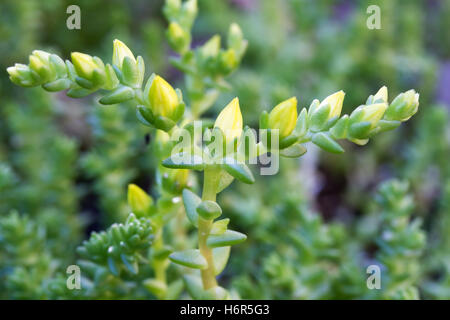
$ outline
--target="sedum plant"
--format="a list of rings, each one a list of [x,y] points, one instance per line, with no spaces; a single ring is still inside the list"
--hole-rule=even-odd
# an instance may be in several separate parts
[[[250,185],[256,180],[248,165],[258,163],[276,165],[279,157],[297,158],[306,153],[305,143],[310,142],[331,153],[345,152],[338,140],[347,140],[363,146],[376,134],[395,129],[418,111],[419,94],[412,90],[402,93],[389,103],[387,87],[383,87],[348,115],[342,113],[345,92],[339,91],[320,100],[314,99],[308,108],[302,108],[299,114],[296,96],[282,101],[269,112],[263,111],[259,118],[259,142],[255,130],[244,125],[239,99],[235,98],[223,109],[214,121],[199,118],[217,101],[220,92],[231,89],[225,78],[238,67],[248,44],[238,24],[232,24],[229,30],[226,49],[222,49],[219,35],[214,36],[204,44],[193,49],[191,45],[191,29],[197,13],[197,1],[167,0],[164,12],[169,21],[167,36],[172,47],[179,56],[171,62],[186,74],[186,103],[181,90],[175,89],[160,75],[152,74],[146,78],[146,69],[143,57],[137,56],[120,40],[114,39],[112,61],[106,64],[101,58],[74,51],[70,60],[65,60],[54,54],[35,49],[29,57],[29,65],[17,64],[7,69],[12,82],[23,87],[40,87],[49,92],[64,91],[71,98],[81,98],[94,93],[100,95],[99,103],[105,105],[124,103],[135,107],[137,119],[151,130],[155,139],[155,157],[160,164],[157,169],[157,182],[158,196],[156,200],[136,185],[129,185],[128,201],[133,213],[124,224],[114,225],[105,232],[94,235],[78,249],[83,259],[89,261],[85,268],[92,270],[95,281],[112,280],[109,274],[116,278],[128,272],[136,277],[132,280],[143,284],[157,299],[176,298],[182,289],[179,279],[169,283],[167,271],[169,261],[180,267],[177,273],[183,277],[184,285],[193,299],[225,299],[231,297],[230,293],[219,285],[216,278],[226,266],[232,246],[243,242],[248,237],[243,233],[229,229],[230,218],[218,219],[223,213],[216,197],[236,179]],[[179,249],[165,244],[164,232],[170,229],[171,222],[184,210],[189,222],[197,231],[195,247]],[[189,175],[192,170],[203,172],[203,189],[200,197],[189,182]],[[276,256],[267,270],[276,268]],[[140,264],[153,269],[141,271]],[[186,237],[181,231],[177,236]]]

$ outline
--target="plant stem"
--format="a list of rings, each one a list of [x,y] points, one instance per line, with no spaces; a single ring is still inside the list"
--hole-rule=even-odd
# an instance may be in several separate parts
[[[212,249],[207,246],[207,239],[209,235],[212,226],[213,220],[206,220],[200,217],[199,216],[198,225],[198,236],[199,248],[201,253],[205,258],[208,264],[207,268],[201,271],[201,276],[204,289],[207,290],[217,286],[217,282],[215,276],[214,263]],[[216,200],[216,193],[219,175],[218,174],[218,170],[215,168],[206,168],[204,172],[204,180],[202,198],[203,201],[207,200],[214,201]]]

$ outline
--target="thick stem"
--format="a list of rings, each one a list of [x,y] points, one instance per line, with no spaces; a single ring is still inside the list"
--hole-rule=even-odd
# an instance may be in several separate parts
[[[199,216],[198,225],[198,236],[199,248],[201,253],[207,261],[208,265],[207,269],[201,270],[201,276],[204,289],[207,290],[217,286],[217,282],[215,276],[214,263],[212,249],[207,246],[207,239],[210,233],[213,221],[211,220],[206,220],[200,217]],[[204,172],[204,181],[202,197],[203,201],[207,200],[214,201],[216,200],[216,193],[219,176],[218,174],[218,170],[214,168],[206,168]]]

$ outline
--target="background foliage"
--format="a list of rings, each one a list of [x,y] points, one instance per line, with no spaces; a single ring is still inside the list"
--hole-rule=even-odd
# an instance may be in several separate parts
[[[250,187],[237,184],[220,196],[224,212],[232,218],[233,230],[244,230],[248,235],[247,242],[233,248],[233,255],[220,280],[236,297],[272,299],[321,299],[352,298],[383,299],[450,299],[450,139],[449,122],[450,50],[448,21],[450,1],[381,1],[382,30],[369,30],[366,26],[368,1],[245,0],[215,1],[199,0],[200,13],[193,29],[193,45],[203,44],[214,32],[225,35],[230,22],[238,22],[250,44],[240,68],[230,79],[233,89],[221,96],[208,115],[214,115],[231,97],[239,96],[244,119],[256,127],[260,112],[293,95],[299,97],[300,107],[307,106],[313,99],[341,89],[347,92],[343,112],[351,110],[382,85],[389,86],[391,97],[413,87],[420,93],[421,108],[415,119],[395,131],[383,134],[363,148],[348,144],[344,155],[326,155],[313,147],[298,161],[283,161],[279,176],[257,178],[257,183]],[[132,245],[123,260],[119,253],[110,263],[107,257],[94,256],[95,246],[114,244],[113,228],[131,228],[129,224],[141,224],[145,232],[139,235],[150,245],[151,232],[145,222],[128,218],[127,185],[134,182],[154,195],[162,192],[155,181],[157,142],[148,140],[149,130],[135,121],[134,109],[126,106],[99,106],[91,96],[74,102],[62,94],[50,95],[38,89],[25,90],[11,85],[5,70],[0,76],[0,298],[13,299],[104,298],[158,298],[157,291],[148,279],[155,271],[139,257],[147,246]],[[66,8],[72,1],[4,0],[0,4],[0,69],[4,70],[15,62],[24,61],[33,49],[48,50],[66,56],[77,50],[109,58],[113,38],[122,39],[149,64],[152,71],[162,74],[183,89],[183,77],[169,62],[170,51],[165,35],[167,24],[162,13],[162,1],[81,0],[82,30],[66,29]],[[66,267],[76,262],[83,268],[83,290],[66,290]],[[189,233],[180,235],[179,230],[187,221],[176,221],[168,227],[167,242],[180,249],[192,240]],[[368,290],[366,286],[366,267],[372,263],[382,266],[382,290]],[[187,297],[178,279],[179,269],[169,265],[168,276],[173,280],[168,298]],[[102,233],[80,246],[91,232],[107,229]]]

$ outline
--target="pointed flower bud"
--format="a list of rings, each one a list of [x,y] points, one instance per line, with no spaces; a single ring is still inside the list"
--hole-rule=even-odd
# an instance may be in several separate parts
[[[73,52],[71,55],[72,62],[76,71],[79,76],[86,79],[91,80],[93,77],[94,70],[99,69],[99,67],[95,62],[92,56],[78,52]]]
[[[113,64],[121,69],[123,64],[123,61],[125,57],[129,57],[135,64],[137,63],[135,58],[133,54],[129,48],[121,41],[117,39],[116,38],[113,42],[113,55],[112,60]]]
[[[191,41],[190,34],[181,28],[181,26],[176,22],[172,22],[169,24],[167,36],[168,35],[169,42],[172,48],[176,51],[180,53],[184,53],[189,47],[190,41]]]
[[[383,102],[388,103],[388,90],[386,86],[384,86],[379,89],[379,90],[373,97],[373,102]],[[379,100],[381,101],[378,101]]]
[[[410,90],[397,96],[388,108],[385,116],[386,120],[390,120],[405,121],[409,119],[413,115],[417,112],[419,104],[419,94],[414,91],[416,90]]]
[[[148,100],[150,104],[150,108],[155,116],[163,116],[171,119],[180,103],[178,96],[176,92],[171,85],[160,76],[156,75],[152,82],[149,92]]]
[[[212,37],[202,46],[201,51],[204,57],[205,58],[216,57],[218,54],[220,50],[221,42],[221,38],[219,35],[215,35]]]
[[[182,190],[186,187],[188,183],[189,173],[189,169],[167,169],[163,171],[162,182],[163,187],[165,190],[174,194],[178,194],[182,192]]]
[[[16,63],[15,65],[7,68],[7,71],[10,77],[10,80],[14,83],[21,86],[28,87],[35,86],[39,84],[32,78],[30,69],[27,65],[21,64]]]
[[[358,125],[359,127],[362,122],[371,124],[364,125],[368,131],[374,128],[377,124],[382,118],[387,108],[387,103],[377,103],[375,104],[367,105],[363,105],[355,109],[350,116],[349,120],[351,126]]]
[[[198,11],[198,7],[197,0],[187,0],[184,4],[184,9],[188,15],[193,16],[194,16],[194,18]]]
[[[330,119],[334,117],[339,117],[341,113],[343,104],[344,96],[345,98],[345,93],[341,90],[329,96],[322,101],[321,105],[329,104],[330,105],[330,109],[329,118]]]
[[[144,77],[145,70],[145,66],[143,58],[139,55],[136,59],[131,51],[124,43],[119,40],[115,39],[113,43],[113,56],[112,60],[115,67],[120,70],[119,73],[121,73],[121,82],[126,85],[135,88],[140,88]]]
[[[243,128],[243,120],[239,104],[239,99],[236,97],[221,111],[217,118],[213,127],[221,129],[225,136],[227,141],[230,142],[237,138],[241,136]]]
[[[353,111],[349,118],[349,136],[351,140],[359,144],[364,142],[358,140],[370,138],[371,131],[376,128],[378,123],[382,119],[387,107],[387,103],[375,103],[377,104],[365,105],[360,106]]]
[[[385,103],[378,103],[373,105],[365,106],[363,108],[363,114],[361,120],[362,121],[372,122],[371,123],[373,128],[383,116],[387,108],[387,104]]]
[[[227,43],[228,48],[234,50],[239,60],[241,59],[247,47],[247,42],[244,38],[242,31],[238,24],[234,23],[232,23],[229,30],[228,34]]]
[[[131,208],[133,213],[134,213],[138,216],[146,216],[149,214],[151,207],[153,203],[153,199],[144,191],[141,188],[134,184],[128,184],[128,203]]]
[[[49,58],[50,54],[44,51],[38,50],[34,50],[32,54],[29,57],[29,68],[35,72],[39,77],[39,78],[35,80],[42,84],[51,80],[57,75],[50,67]]]
[[[229,49],[221,52],[220,57],[221,65],[222,69],[225,74],[229,74],[230,73],[237,68],[239,62],[238,62],[235,51],[233,49]]]
[[[269,115],[269,119],[268,126],[271,129],[278,129],[280,138],[284,138],[290,135],[293,131],[296,125],[297,119],[297,100],[295,96],[280,103],[276,106],[272,110]]]

